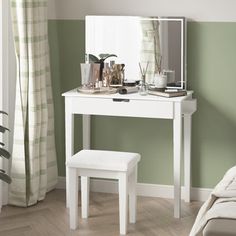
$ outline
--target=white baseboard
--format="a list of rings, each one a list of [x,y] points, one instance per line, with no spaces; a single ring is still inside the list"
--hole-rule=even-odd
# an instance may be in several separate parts
[[[139,196],[154,197],[173,199],[173,186],[169,185],[150,184],[144,183],[138,183],[137,186],[137,193]],[[118,186],[117,181],[111,180],[96,179],[92,179],[91,182],[91,191],[95,192],[114,193],[118,193]],[[203,188],[191,188],[191,200],[201,201],[205,201],[208,197],[212,190],[213,189]],[[59,177],[58,180],[57,189],[65,189],[66,185],[65,177]],[[181,191],[182,189],[182,194],[184,189],[182,185]],[[182,199],[184,199],[183,197],[182,195]]]

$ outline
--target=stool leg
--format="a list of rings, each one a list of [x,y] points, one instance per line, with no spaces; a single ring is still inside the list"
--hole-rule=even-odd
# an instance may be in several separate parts
[[[136,166],[131,174],[130,173],[129,180],[129,219],[130,223],[135,223],[136,221],[136,217],[137,199],[136,193],[137,177],[137,166]]]
[[[69,174],[69,167],[66,167],[66,208],[69,208],[70,203],[69,202],[70,197],[69,194],[69,176],[68,178]]]
[[[68,180],[69,185],[69,189],[68,189],[70,193],[69,196],[69,207],[70,225],[70,229],[76,229],[78,225],[78,178],[77,169],[75,168],[68,168],[68,172],[69,182]]]
[[[128,183],[127,174],[125,173],[121,173],[119,177],[119,210],[120,228],[120,234],[125,235],[127,231],[127,213],[128,207],[127,209],[128,201],[128,195],[127,188]]]
[[[89,177],[81,176],[81,204],[82,214],[82,218],[88,218],[89,214],[89,193],[90,179]]]

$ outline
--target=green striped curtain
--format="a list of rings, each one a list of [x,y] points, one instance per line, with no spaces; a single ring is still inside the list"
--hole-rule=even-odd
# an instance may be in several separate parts
[[[140,21],[142,32],[141,52],[140,53],[141,64],[145,67],[146,64],[149,63],[147,72],[146,77],[146,82],[151,83],[153,83],[154,74],[157,73],[157,69],[160,65],[161,51],[160,47],[159,28],[159,21],[156,19],[152,20],[142,20]]]
[[[17,63],[16,107],[15,112],[14,135],[11,172],[12,180],[9,193],[9,204],[20,206],[30,206],[45,198],[46,192],[52,190],[55,186],[57,182],[57,167],[55,147],[54,124],[54,113],[50,73],[47,24],[47,0],[11,0],[11,8],[14,38]]]

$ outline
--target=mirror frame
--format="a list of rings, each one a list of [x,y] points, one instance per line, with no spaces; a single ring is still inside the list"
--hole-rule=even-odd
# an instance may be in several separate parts
[[[86,24],[87,20],[86,19],[89,17],[137,17],[143,20],[149,20],[168,21],[179,21],[181,24],[181,81],[180,86],[176,87],[177,86],[167,86],[167,88],[174,89],[187,89],[187,63],[186,65],[187,57],[187,21],[185,17],[173,16],[167,16],[163,17],[151,16],[152,17],[144,16],[131,16],[111,15],[86,15],[85,19],[85,53],[87,53],[86,50],[86,36],[87,38]]]

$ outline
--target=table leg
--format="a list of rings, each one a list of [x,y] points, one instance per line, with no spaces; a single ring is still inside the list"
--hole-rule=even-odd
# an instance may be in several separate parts
[[[122,174],[122,171],[119,175],[118,185],[119,187],[119,216],[120,230],[120,234],[122,235],[126,235],[127,231],[127,226],[128,200],[128,178],[126,173],[124,171]]]
[[[74,116],[71,112],[69,100],[65,99],[65,133],[66,151],[66,159],[70,157],[74,154]],[[69,182],[68,173],[68,169],[66,166],[66,206],[68,209],[69,205]]]
[[[74,230],[77,228],[78,224],[78,176],[77,169],[75,168],[68,168],[67,177],[69,179],[69,183],[68,188],[70,192],[70,197],[69,201],[70,205],[69,209],[70,223],[70,228]]]
[[[128,188],[129,194],[129,222],[132,223],[136,223],[136,219],[137,201],[137,166],[136,166],[133,171],[129,176]]]
[[[173,146],[174,156],[174,217],[176,218],[180,218],[181,200],[181,153],[182,133],[182,122],[181,107],[181,103],[175,103],[174,108],[175,114],[174,112],[173,129],[173,142],[174,148]]]
[[[190,202],[191,194],[190,196],[191,184],[191,128],[192,118],[191,114],[187,114],[185,115],[184,116],[184,175],[185,191],[185,195],[184,200],[185,198],[185,202]]]
[[[82,206],[82,218],[87,218],[88,216],[89,201],[90,189],[90,178],[86,176],[81,176],[81,189],[84,185],[86,189],[86,197],[85,194],[82,194],[82,200],[84,204],[83,205],[85,206]],[[89,115],[82,115],[83,119],[83,149],[90,149],[91,139],[90,135],[91,133],[91,116]]]

